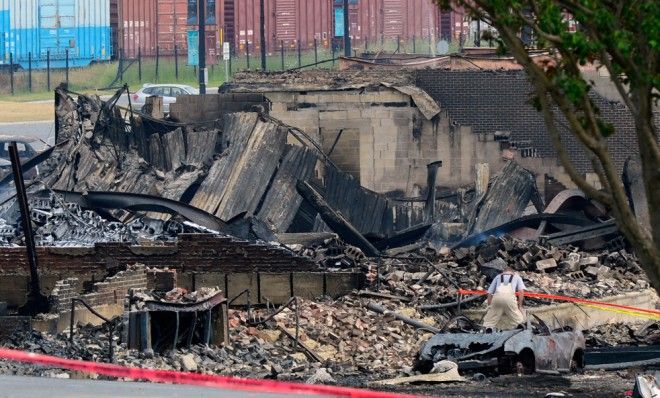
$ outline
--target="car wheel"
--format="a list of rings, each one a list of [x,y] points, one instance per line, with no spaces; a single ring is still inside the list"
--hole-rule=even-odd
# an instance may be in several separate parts
[[[570,362],[570,370],[572,373],[576,373],[580,374],[584,372],[584,352],[581,350],[576,350]]]
[[[519,375],[524,374],[528,375],[534,373],[535,369],[535,357],[533,351],[528,348],[524,348],[518,355],[516,359],[515,365],[516,371]]]

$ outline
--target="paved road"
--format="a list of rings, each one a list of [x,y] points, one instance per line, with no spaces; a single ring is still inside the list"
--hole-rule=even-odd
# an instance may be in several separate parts
[[[46,396],[50,398],[103,398],[128,397],[159,398],[163,397],[172,398],[186,398],[190,397],[211,398],[280,398],[288,396],[280,394],[239,392],[210,388],[173,385],[142,383],[84,380],[77,380],[13,376],[0,376],[0,398],[42,398]],[[306,395],[297,395],[304,398]]]
[[[47,142],[52,146],[54,143],[54,121],[40,121],[36,122],[6,123],[0,123],[0,135],[19,135],[35,137]],[[40,142],[35,142],[34,145],[37,150],[42,150],[44,145]]]

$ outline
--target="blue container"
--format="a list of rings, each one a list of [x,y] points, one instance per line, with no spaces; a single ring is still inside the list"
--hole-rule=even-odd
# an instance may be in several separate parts
[[[111,43],[110,0],[0,0],[0,65],[8,65],[10,61],[10,54],[13,54],[14,62],[27,70],[31,52],[33,69],[46,68],[47,55],[49,51],[51,68],[65,68],[67,49],[69,53],[69,67],[88,66],[91,62],[109,60],[112,54]]]

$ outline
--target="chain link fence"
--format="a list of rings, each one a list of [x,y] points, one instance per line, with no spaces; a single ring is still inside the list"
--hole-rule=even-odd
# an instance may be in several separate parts
[[[0,71],[0,96],[37,94],[51,92],[59,83],[67,83],[70,90],[82,92],[102,90],[111,90],[128,84],[132,92],[147,83],[176,83],[197,86],[199,68],[188,63],[188,56],[175,48],[174,55],[159,55],[160,51],[156,51],[157,56],[143,57],[140,50],[135,58],[125,58],[120,54],[116,61],[95,64],[81,68],[51,68],[48,62],[45,68],[33,68],[11,62]],[[266,71],[281,71],[308,68],[335,68],[344,52],[340,40],[326,45],[320,45],[315,41],[313,46],[305,48],[280,41],[277,46],[271,46],[266,58]],[[426,56],[442,55],[459,51],[461,47],[471,45],[473,38],[449,42],[427,37],[414,37],[408,40],[380,38],[356,40],[352,44],[352,55],[374,57],[390,54],[414,54]],[[237,72],[262,69],[260,49],[251,42],[249,46],[242,45],[239,49],[231,48],[229,61],[225,62],[221,57],[207,59],[208,81],[209,92],[229,80]]]

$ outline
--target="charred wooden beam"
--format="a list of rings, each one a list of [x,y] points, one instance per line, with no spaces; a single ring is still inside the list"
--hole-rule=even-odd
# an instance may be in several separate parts
[[[373,303],[368,303],[367,308],[373,311],[383,315],[390,315],[404,323],[419,329],[426,330],[432,333],[441,333],[441,330],[437,328],[414,319],[405,316],[389,310],[377,304]]]
[[[379,251],[340,213],[332,208],[322,196],[308,182],[302,181],[297,182],[297,189],[300,194],[309,204],[313,206],[320,215],[324,222],[346,242],[359,248],[363,251],[366,256],[371,257],[378,257]]]

